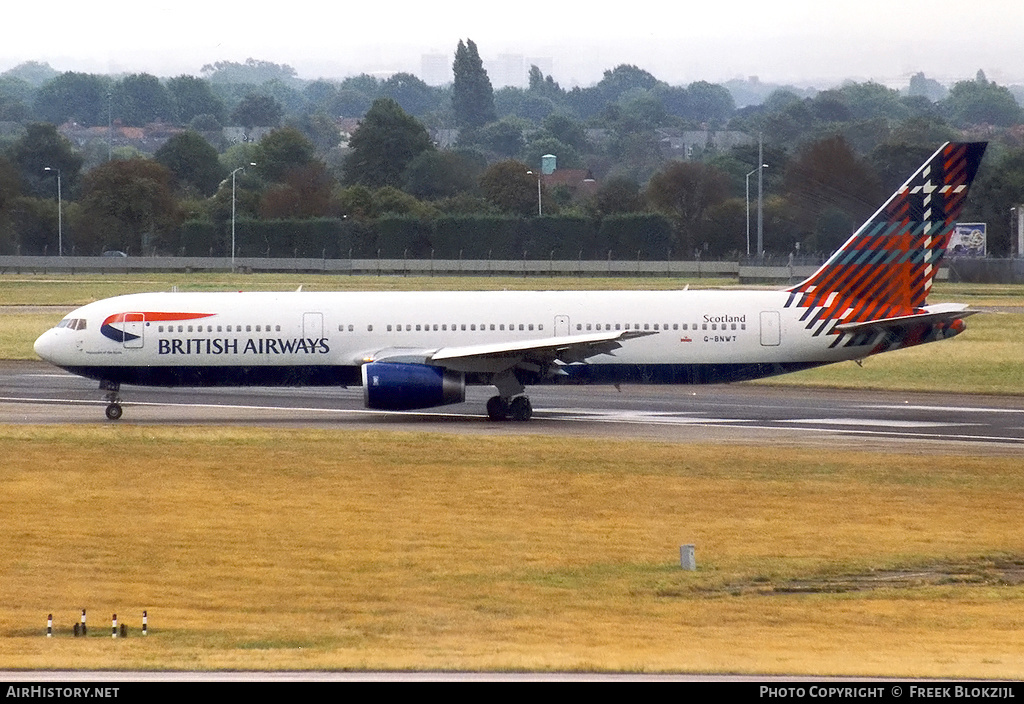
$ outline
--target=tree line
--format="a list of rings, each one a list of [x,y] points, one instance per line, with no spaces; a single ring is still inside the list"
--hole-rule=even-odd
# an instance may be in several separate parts
[[[990,253],[1009,254],[1009,210],[1024,199],[1024,116],[1015,90],[978,75],[947,88],[918,73],[902,91],[869,82],[816,91],[748,82],[670,86],[636,66],[616,66],[592,87],[566,89],[533,66],[525,88],[493,89],[474,41],[460,41],[453,55],[453,83],[433,88],[411,74],[304,82],[287,66],[254,60],[205,65],[199,75],[165,79],[138,73],[119,77],[56,71],[31,61],[0,76],[0,253],[56,254],[59,218],[64,253],[93,254],[112,249],[138,254],[229,254],[232,210],[242,253],[281,256],[377,256],[481,256],[498,252],[535,257],[727,257],[745,254],[751,176],[764,161],[764,246],[769,253],[828,253],[944,140],[988,139],[992,144],[965,218],[989,223]],[[150,153],[142,146],[114,145],[115,126],[152,130],[155,122],[171,135]],[[576,173],[575,182],[540,176],[542,155],[555,154],[559,169]],[[87,141],[71,143],[68,125],[86,130]],[[244,141],[230,142],[227,127],[236,127]]]

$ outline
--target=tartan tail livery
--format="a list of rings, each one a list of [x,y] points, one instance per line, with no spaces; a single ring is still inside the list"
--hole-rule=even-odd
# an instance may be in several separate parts
[[[869,355],[951,337],[964,330],[964,317],[976,313],[959,304],[926,305],[926,299],[986,147],[985,143],[945,143],[812,276],[790,290],[786,308],[804,309],[799,319],[812,336],[832,336],[831,348],[869,346]]]

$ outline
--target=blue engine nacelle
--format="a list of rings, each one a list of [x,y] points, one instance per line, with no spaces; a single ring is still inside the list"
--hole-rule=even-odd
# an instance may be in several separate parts
[[[365,405],[369,408],[387,410],[408,410],[432,407],[463,402],[465,398],[465,379],[462,373],[424,364],[389,362],[375,362],[362,365],[362,375]]]

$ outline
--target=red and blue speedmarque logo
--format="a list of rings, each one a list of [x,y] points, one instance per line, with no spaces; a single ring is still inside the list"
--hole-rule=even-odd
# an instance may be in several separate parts
[[[116,342],[123,343],[139,339],[141,336],[123,329],[126,324],[143,324],[149,322],[168,322],[203,319],[215,315],[177,312],[122,312],[107,317],[101,324],[100,331],[104,336]]]

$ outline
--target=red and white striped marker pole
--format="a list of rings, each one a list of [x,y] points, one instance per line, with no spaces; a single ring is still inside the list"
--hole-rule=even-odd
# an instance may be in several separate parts
[[[115,612],[112,617],[112,638],[117,639],[117,617]]]
[[[46,637],[50,638],[52,635],[53,618],[52,613],[48,615],[47,628]]]

